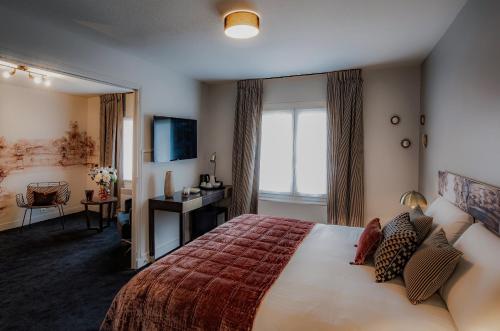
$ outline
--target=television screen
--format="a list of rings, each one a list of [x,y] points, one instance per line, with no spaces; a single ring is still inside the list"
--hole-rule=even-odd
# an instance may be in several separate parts
[[[169,117],[153,116],[152,134],[153,156],[153,162],[164,162],[187,159],[192,159],[197,157],[197,121],[195,120]]]

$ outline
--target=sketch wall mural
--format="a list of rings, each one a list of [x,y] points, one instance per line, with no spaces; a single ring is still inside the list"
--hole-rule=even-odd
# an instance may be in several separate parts
[[[28,170],[34,167],[49,167],[87,166],[95,163],[96,141],[88,135],[86,131],[80,131],[78,122],[70,122],[68,131],[61,138],[33,140],[21,139],[10,142],[4,137],[0,136],[0,217],[5,211],[5,209],[14,204],[14,200],[15,192],[9,192],[2,186],[2,182],[11,174]]]

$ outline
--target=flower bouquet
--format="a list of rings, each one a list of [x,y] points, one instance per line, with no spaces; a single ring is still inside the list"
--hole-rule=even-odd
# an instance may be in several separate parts
[[[117,181],[118,177],[117,176],[117,170],[111,167],[98,167],[96,166],[90,170],[89,175],[94,182],[99,186],[99,197],[101,200],[105,200],[109,198],[110,194],[110,186]]]

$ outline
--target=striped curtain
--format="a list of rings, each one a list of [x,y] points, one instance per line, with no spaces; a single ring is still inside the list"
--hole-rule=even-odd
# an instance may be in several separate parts
[[[112,188],[112,194],[119,199],[116,205],[119,209],[120,199],[120,188],[123,182],[122,152],[123,132],[123,117],[125,113],[125,94],[107,94],[100,96],[100,153],[99,157],[100,161],[100,166],[108,166],[117,168],[118,180]]]
[[[328,215],[328,223],[351,226],[363,226],[363,209],[364,201],[363,178],[363,110],[361,70],[357,69],[328,73],[327,90],[327,159],[328,201],[327,205]]]
[[[232,203],[230,210],[230,216],[231,218],[247,213],[257,213],[258,205],[259,161],[261,132],[262,110],[263,80],[246,80],[237,82],[237,96],[235,120],[233,144],[232,169],[232,182],[233,186]]]

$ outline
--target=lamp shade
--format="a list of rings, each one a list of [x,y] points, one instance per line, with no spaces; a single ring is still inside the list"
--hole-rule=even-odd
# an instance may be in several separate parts
[[[246,39],[254,37],[259,33],[260,22],[260,18],[256,13],[251,11],[242,10],[240,11],[235,11],[227,14],[224,18],[224,26],[225,34],[229,37],[239,39]]]
[[[412,209],[417,208],[415,207],[426,208],[427,206],[427,202],[425,198],[421,193],[414,191],[408,191],[401,196],[400,202],[402,205],[410,207]]]

